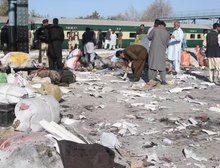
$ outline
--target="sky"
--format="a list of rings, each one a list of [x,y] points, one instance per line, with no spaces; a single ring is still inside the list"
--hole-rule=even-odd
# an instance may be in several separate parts
[[[116,14],[122,13],[128,9],[132,6],[138,11],[141,12],[145,10],[150,5],[151,5],[154,0],[29,0],[29,11],[34,10],[38,13],[44,16],[49,15],[49,17],[59,17],[57,18],[63,17],[72,18],[89,15],[96,11],[102,16],[106,17],[111,16],[118,15]],[[220,0],[182,0],[184,1],[178,0],[167,0],[170,4],[173,9],[173,13],[189,12],[198,11],[202,12],[211,11],[217,11],[217,8],[220,14]]]

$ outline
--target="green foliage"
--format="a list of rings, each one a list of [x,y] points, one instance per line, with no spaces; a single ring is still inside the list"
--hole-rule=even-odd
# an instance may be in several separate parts
[[[48,18],[50,16],[48,15],[42,15],[37,12],[34,10],[33,10],[29,12],[30,17],[44,18]]]
[[[98,19],[96,20],[100,19],[104,19],[104,17],[101,17],[99,13],[96,11],[95,11],[90,15],[88,15],[84,17],[82,16],[78,17],[78,19]]]

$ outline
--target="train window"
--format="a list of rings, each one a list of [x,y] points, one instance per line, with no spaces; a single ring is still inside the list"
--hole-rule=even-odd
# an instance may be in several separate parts
[[[201,39],[201,34],[198,34],[197,37],[197,39]]]
[[[190,34],[190,39],[195,39],[195,34]]]
[[[136,37],[136,33],[131,33],[129,34],[130,38],[135,38]]]

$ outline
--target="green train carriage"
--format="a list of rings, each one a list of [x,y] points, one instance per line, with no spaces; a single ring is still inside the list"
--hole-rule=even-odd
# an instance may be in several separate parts
[[[127,47],[129,45],[133,44],[135,40],[137,30],[141,24],[145,25],[146,29],[149,29],[153,24],[153,22],[138,22],[126,21],[104,20],[97,20],[77,19],[60,19],[59,22],[62,27],[63,27],[65,35],[65,40],[63,46],[63,48],[68,48],[68,42],[67,33],[71,31],[78,31],[79,33],[80,45],[82,39],[82,35],[84,32],[86,27],[89,27],[94,30],[97,35],[98,30],[101,29],[104,34],[105,35],[108,29],[115,30],[117,35],[119,30],[121,30],[123,34],[123,47]],[[181,23],[181,27],[186,34],[187,46],[190,47],[194,47],[198,45],[202,46],[203,36],[204,38],[204,30],[208,30],[212,27],[209,25],[187,24],[185,24]],[[42,19],[36,18],[38,19],[35,18],[33,23],[37,24],[36,28],[40,26]],[[168,31],[172,32],[173,30],[173,23],[167,23],[167,27]],[[52,20],[50,20],[51,24]]]
[[[106,20],[98,20],[76,19],[70,19],[62,18],[60,19],[59,20],[59,24],[63,27],[65,35],[65,40],[63,44],[63,48],[66,49],[68,48],[68,39],[67,35],[71,30],[74,31],[78,31],[79,33],[80,44],[81,46],[82,35],[84,32],[86,27],[89,27],[94,30],[97,35],[98,30],[101,29],[104,34],[105,35],[108,29],[116,30],[116,35],[120,29],[121,30],[123,34],[123,47],[126,47],[134,43],[136,35],[137,30],[141,24],[145,25],[146,29],[149,29],[153,24],[153,22],[138,22],[128,21]],[[204,35],[204,31],[207,30],[212,29],[210,25],[188,24],[183,24],[182,22],[181,27],[186,34],[187,46],[190,47],[194,47],[198,45],[202,46],[202,43]],[[41,26],[43,18],[30,18],[29,21],[30,21],[29,28],[33,31],[34,31]],[[173,30],[173,23],[167,23],[166,22],[168,31],[172,32]],[[0,26],[3,26],[7,19],[6,17],[1,17],[0,19]],[[52,19],[49,19],[49,23],[52,23]]]

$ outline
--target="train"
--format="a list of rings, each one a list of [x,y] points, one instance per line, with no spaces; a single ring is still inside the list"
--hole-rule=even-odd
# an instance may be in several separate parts
[[[67,49],[68,47],[68,38],[67,36],[70,31],[77,31],[79,32],[79,36],[80,46],[81,46],[82,35],[85,31],[85,27],[89,27],[94,30],[97,35],[98,30],[102,30],[103,35],[105,36],[106,32],[110,29],[115,31],[117,35],[120,30],[122,31],[123,35],[123,42],[122,47],[124,48],[134,43],[136,36],[137,29],[138,29],[141,24],[144,24],[146,29],[148,29],[153,26],[154,22],[139,22],[129,21],[107,20],[98,20],[80,19],[76,19],[60,18],[59,21],[60,26],[62,26],[64,30],[65,38],[63,45],[63,49]],[[181,23],[181,27],[183,30],[185,34],[187,45],[187,47],[194,47],[197,45],[202,46],[202,42],[204,37],[204,32],[206,32],[211,29],[211,25],[195,24],[191,24]],[[29,29],[33,34],[42,24],[42,22],[43,18],[29,18],[29,26],[28,24]],[[171,22],[167,22],[166,27],[169,32],[173,32],[173,23]],[[8,18],[4,17],[0,17],[0,27],[2,27]],[[49,19],[49,23],[52,23],[52,19]]]

